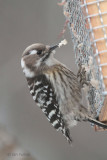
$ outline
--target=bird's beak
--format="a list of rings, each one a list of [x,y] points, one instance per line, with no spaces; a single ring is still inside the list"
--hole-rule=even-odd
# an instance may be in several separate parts
[[[49,51],[51,52],[57,48],[58,47],[60,46],[57,45],[53,45],[55,46],[50,46]]]

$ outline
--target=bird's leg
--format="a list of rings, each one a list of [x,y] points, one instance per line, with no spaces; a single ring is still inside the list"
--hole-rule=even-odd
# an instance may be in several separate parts
[[[87,81],[86,72],[85,68],[81,66],[83,65],[79,64],[79,69],[77,74],[77,78],[79,78],[79,80],[81,88],[85,87],[84,86],[85,83],[88,87],[88,85],[91,84]]]
[[[89,88],[93,87],[91,83],[89,83],[91,82],[87,80],[87,77],[85,67],[83,67],[80,63],[79,65],[79,69],[77,74],[77,78],[79,78],[80,87],[84,89],[85,87],[89,87]],[[90,109],[89,107],[87,114],[88,112],[88,117],[90,114],[92,118],[95,118],[96,116],[96,111],[95,107],[94,109],[90,107]],[[81,109],[83,114],[83,111],[85,114],[84,110],[85,111],[83,107],[80,107],[80,111]],[[87,86],[84,86],[85,85]]]

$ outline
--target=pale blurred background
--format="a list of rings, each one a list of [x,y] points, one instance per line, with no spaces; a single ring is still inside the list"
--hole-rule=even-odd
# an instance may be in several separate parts
[[[41,42],[50,45],[55,44],[61,41],[61,39],[66,38],[69,43],[64,47],[58,50],[55,56],[62,62],[64,63],[76,73],[77,69],[75,63],[75,56],[73,52],[73,47],[68,29],[64,37],[58,39],[58,36],[62,30],[65,22],[65,18],[63,15],[63,9],[57,5],[57,0],[0,0],[0,122],[6,129],[9,133],[15,136],[22,147],[30,152],[33,157],[38,160],[107,160],[107,131],[103,132],[98,132],[96,133],[89,123],[79,123],[77,127],[72,128],[71,133],[74,141],[72,147],[68,144],[65,138],[60,133],[55,131],[46,118],[42,112],[35,104],[30,94],[28,89],[26,80],[24,76],[20,65],[20,61],[23,50],[29,45],[36,42]]]

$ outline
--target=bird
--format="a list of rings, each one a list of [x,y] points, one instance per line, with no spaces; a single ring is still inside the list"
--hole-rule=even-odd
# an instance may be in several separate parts
[[[64,41],[60,43],[52,46],[41,44],[43,43],[36,43],[29,46],[25,49],[22,55],[21,60],[21,66],[28,83],[28,87],[33,98],[37,105],[43,112],[46,116],[49,121],[52,125],[57,131],[61,131],[62,133],[70,144],[72,143],[72,139],[70,131],[71,128],[76,125],[80,121],[88,121],[101,127],[106,128],[107,128],[107,126],[103,123],[93,118],[93,117],[89,112],[87,108],[88,107],[84,107],[81,101],[82,97],[81,87],[76,74],[75,74],[65,65],[59,61],[54,57],[57,48],[58,48],[66,42]]]

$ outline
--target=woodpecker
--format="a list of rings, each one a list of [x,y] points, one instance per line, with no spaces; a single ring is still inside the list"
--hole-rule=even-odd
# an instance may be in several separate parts
[[[76,75],[69,69],[63,64],[56,59],[54,57],[55,49],[61,46],[61,43],[51,46],[46,45],[39,43],[35,43],[37,44],[33,44],[26,48],[22,55],[21,62],[21,66],[27,80],[29,89],[30,89],[30,93],[33,97],[33,98],[36,103],[42,110],[52,125],[56,130],[61,131],[68,141],[71,144],[72,140],[70,133],[70,128],[75,125],[76,125],[78,121],[88,121],[104,128],[107,128],[107,126],[93,118],[93,117],[83,105],[81,102],[82,96],[80,84]]]

